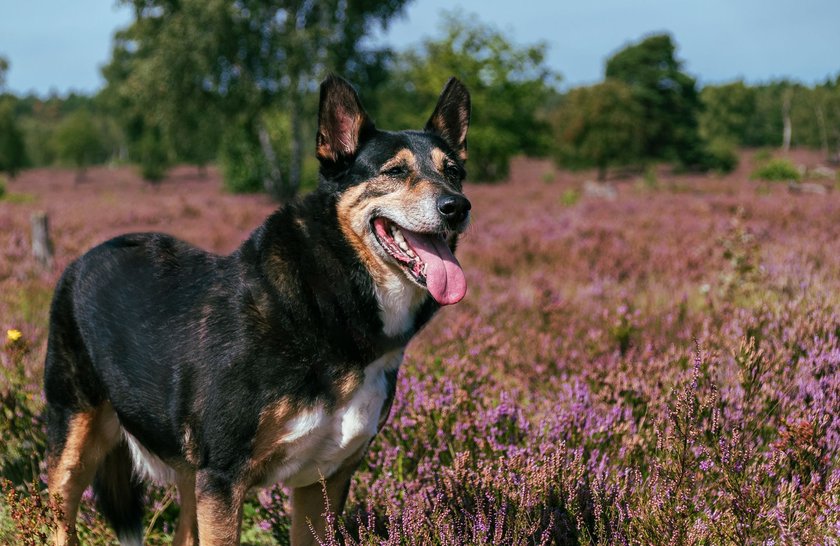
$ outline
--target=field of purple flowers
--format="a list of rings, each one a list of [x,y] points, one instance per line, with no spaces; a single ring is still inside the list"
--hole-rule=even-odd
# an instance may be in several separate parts
[[[740,170],[724,178],[671,175],[616,181],[614,199],[584,192],[586,174],[557,173],[550,164],[522,160],[504,184],[467,186],[474,210],[473,223],[458,251],[470,285],[466,301],[442,311],[409,347],[391,417],[354,480],[345,516],[332,523],[341,544],[840,544],[840,190],[822,195],[790,192],[788,186],[748,180],[751,158],[747,153]],[[9,480],[0,509],[0,543],[33,540],[47,513],[37,495],[43,437],[37,417],[49,298],[60,268],[86,248],[117,232],[140,229],[164,230],[217,251],[230,251],[272,208],[263,198],[219,195],[216,183],[184,177],[150,189],[123,172],[99,173],[80,186],[46,181],[48,173],[27,173],[8,185],[14,199],[0,202],[0,325],[4,339],[0,388],[0,473]],[[255,494],[246,508],[244,543],[287,544],[286,494],[280,487]],[[56,246],[56,268],[45,272],[28,256],[28,215],[37,208],[50,211]],[[177,512],[172,491],[150,490],[147,544],[166,544]],[[87,508],[82,539],[91,544],[111,544],[115,541]],[[796,160],[813,168],[817,157],[802,153]]]

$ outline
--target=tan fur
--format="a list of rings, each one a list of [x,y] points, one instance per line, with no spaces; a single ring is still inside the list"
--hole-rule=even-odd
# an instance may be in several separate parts
[[[198,546],[198,524],[196,512],[195,475],[191,473],[186,473],[178,475],[177,486],[179,497],[180,513],[175,533],[172,544],[174,546]]]
[[[431,153],[431,158],[436,170],[442,173],[446,165],[447,160],[447,156],[442,150],[438,148],[434,148]]]
[[[74,545],[78,544],[75,525],[80,498],[85,489],[92,481],[98,466],[108,453],[119,441],[119,425],[113,409],[108,402],[87,412],[77,414],[70,418],[67,436],[62,451],[51,459],[48,472],[48,488],[51,496],[60,496],[60,501],[57,512],[61,514],[61,519],[57,522],[54,542],[57,546]]]
[[[188,425],[184,427],[183,440],[183,449],[185,460],[194,467],[198,465],[199,459],[198,447],[196,444],[193,431],[191,427]]]
[[[342,122],[339,127],[335,128],[333,135],[319,135],[317,140],[316,153],[319,158],[332,161],[336,161],[340,156],[352,154],[358,143],[361,130],[367,119],[362,113],[354,113],[352,117],[344,115],[337,115],[336,118]],[[334,148],[330,145],[330,141],[336,144]]]
[[[343,405],[341,404],[350,398],[353,393],[360,385],[363,378],[362,374],[355,371],[349,373],[338,381],[336,391],[338,395],[337,405]]]
[[[384,171],[404,164],[410,171],[414,171],[416,167],[416,158],[414,154],[411,150],[405,148],[400,150],[390,159],[381,166],[380,171]]]
[[[205,494],[198,497],[196,505],[196,517],[198,526],[199,544],[203,546],[238,546],[241,529],[242,509],[242,496],[238,494],[230,502],[226,502],[211,495]]]
[[[348,241],[353,247],[362,262],[369,271],[375,282],[380,283],[387,273],[386,265],[382,259],[376,255],[363,238],[363,234],[366,229],[365,222],[362,211],[356,206],[358,201],[370,182],[353,187],[344,193],[339,200],[337,207],[337,212],[340,228]]]
[[[460,142],[466,139],[467,125],[463,124],[461,134],[452,134],[449,129],[445,118],[441,115],[434,115],[430,120],[430,124],[435,127],[439,134],[446,140],[452,143]],[[465,162],[468,156],[466,147],[462,147],[456,151],[460,159]]]
[[[260,481],[269,470],[273,462],[279,462],[283,457],[283,440],[286,434],[286,426],[289,420],[295,416],[294,406],[286,399],[282,399],[265,408],[261,414],[255,438],[250,465],[250,482],[254,483]]]
[[[292,544],[296,546],[312,546],[322,543],[326,536],[326,522],[322,514],[329,512],[334,515],[342,513],[347,497],[352,476],[367,449],[365,445],[348,458],[346,464],[325,480],[308,486],[293,489],[291,497],[292,505],[292,523],[290,536]]]

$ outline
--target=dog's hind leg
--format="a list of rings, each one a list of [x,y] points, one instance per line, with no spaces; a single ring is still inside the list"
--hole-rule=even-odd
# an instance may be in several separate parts
[[[48,488],[51,496],[58,496],[57,509],[58,519],[55,537],[55,544],[61,546],[78,544],[76,533],[76,518],[81,497],[85,489],[92,481],[99,466],[120,440],[119,423],[115,414],[109,403],[104,403],[99,406],[88,410],[72,412],[49,406],[47,410],[50,426],[50,440],[48,466]]]
[[[180,512],[175,534],[172,542],[173,546],[198,546],[198,526],[196,514],[195,474],[180,474],[177,480],[177,487],[179,496]]]
[[[239,546],[242,518],[242,513],[245,489],[241,484],[235,483],[224,474],[205,469],[199,471],[196,475],[196,513],[200,546]]]
[[[144,488],[141,481],[134,475],[132,462],[127,443],[121,438],[118,443],[105,457],[99,466],[94,478],[93,487],[99,509],[114,530],[122,546],[138,546],[142,544],[143,536],[143,498]]]

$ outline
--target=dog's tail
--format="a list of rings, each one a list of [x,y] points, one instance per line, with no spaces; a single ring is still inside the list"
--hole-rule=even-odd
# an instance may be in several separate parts
[[[92,486],[99,509],[114,530],[122,546],[143,544],[143,501],[144,489],[142,483],[133,473],[132,461],[126,441],[122,438],[118,445],[110,451],[98,468]]]

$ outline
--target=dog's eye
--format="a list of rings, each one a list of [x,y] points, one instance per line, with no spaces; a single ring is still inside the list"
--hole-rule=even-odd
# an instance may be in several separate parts
[[[391,167],[383,171],[382,173],[388,176],[399,177],[407,175],[407,168],[403,165],[399,165],[397,166]]]
[[[449,164],[444,167],[444,174],[449,178],[460,178],[461,172],[454,164]]]

